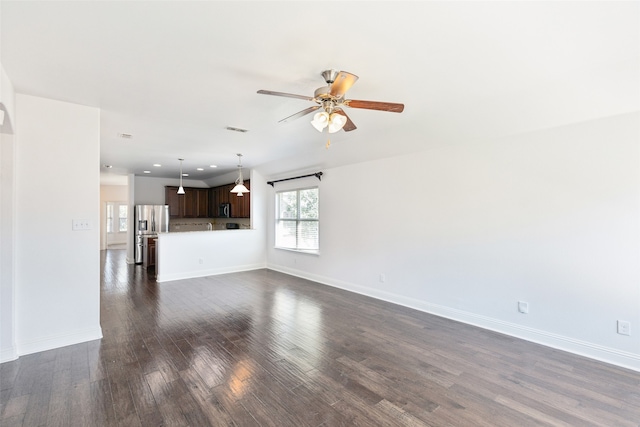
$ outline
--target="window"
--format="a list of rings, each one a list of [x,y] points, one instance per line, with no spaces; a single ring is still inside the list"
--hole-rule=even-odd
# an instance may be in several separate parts
[[[276,193],[276,223],[275,246],[279,248],[289,249],[310,252],[318,252],[319,248],[319,197],[318,187],[314,188],[286,191]]]
[[[119,205],[119,232],[126,232],[127,230],[127,226],[128,206],[126,205]]]
[[[114,202],[107,202],[106,209],[106,229],[107,233],[116,233],[114,232],[124,233],[127,231],[128,221],[128,205]],[[114,217],[116,211],[118,214],[117,218]]]
[[[112,233],[114,232],[113,227],[113,204],[109,203],[107,203],[106,209],[107,207],[106,224],[106,229],[107,233]]]

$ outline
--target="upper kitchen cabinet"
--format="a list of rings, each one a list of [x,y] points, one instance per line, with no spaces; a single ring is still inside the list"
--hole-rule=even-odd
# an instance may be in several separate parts
[[[195,209],[196,217],[201,218],[209,218],[209,200],[210,188],[194,188],[195,194]]]
[[[185,194],[178,197],[182,197],[184,201],[182,215],[183,218],[196,218],[196,201],[197,201],[195,189],[189,188],[184,188]]]
[[[178,187],[166,186],[165,189],[165,202],[169,207],[169,214],[170,218],[182,218],[184,210],[184,196],[177,194]]]
[[[165,203],[169,205],[170,218],[205,218],[209,217],[209,193],[210,189],[206,188],[184,188],[186,194],[182,195],[177,194],[178,187],[165,186]]]
[[[231,208],[231,218],[250,218],[250,193],[244,194],[243,196],[239,196],[233,193],[229,193]],[[244,184],[250,191],[250,182],[245,180]],[[230,191],[235,185],[234,183],[229,190]]]
[[[211,194],[210,198],[212,215],[214,217],[220,217],[218,207],[222,204],[230,203],[230,218],[250,218],[250,194],[246,194],[240,197],[235,194],[230,192],[236,184],[228,184],[221,186],[215,187],[211,189]],[[244,181],[245,186],[250,189],[250,181]]]

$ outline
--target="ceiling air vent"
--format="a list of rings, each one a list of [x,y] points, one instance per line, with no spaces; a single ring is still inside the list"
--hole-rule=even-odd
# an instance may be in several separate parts
[[[247,129],[243,129],[235,127],[227,126],[226,128],[227,130],[236,132],[245,133],[249,131]]]

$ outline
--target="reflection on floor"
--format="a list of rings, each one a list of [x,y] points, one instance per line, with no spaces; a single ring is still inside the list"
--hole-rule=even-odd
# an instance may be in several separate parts
[[[104,339],[25,356],[0,365],[0,424],[4,426],[262,426],[430,426],[637,425],[640,415],[640,374],[520,340],[268,270],[261,270],[157,284],[140,265],[126,264],[126,250],[101,250],[101,323]]]
[[[111,244],[107,244],[107,250],[115,250],[126,249],[127,246],[126,243],[109,243]]]

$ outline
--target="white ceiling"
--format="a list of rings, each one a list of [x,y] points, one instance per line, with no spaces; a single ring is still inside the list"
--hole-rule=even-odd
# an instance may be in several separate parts
[[[239,152],[246,168],[256,167],[273,176],[286,172],[325,168],[464,142],[481,142],[490,138],[640,110],[639,2],[550,1],[336,2],[207,1],[129,2],[0,1],[1,61],[17,92],[101,108],[101,163],[114,166],[105,172],[113,176],[152,170],[150,176],[178,177],[179,158],[185,158],[184,169],[194,179],[204,179],[235,169]],[[325,149],[328,133],[319,134],[309,123],[311,115],[286,124],[277,121],[312,105],[309,101],[256,94],[261,89],[311,96],[324,82],[319,73],[328,68],[349,71],[361,77],[347,94],[347,98],[405,103],[403,114],[349,108],[347,112],[359,129],[330,135],[331,148]],[[249,129],[247,133],[228,132],[227,126]],[[216,164],[220,167],[199,172],[194,168]],[[118,137],[121,132],[134,135],[129,141]]]

